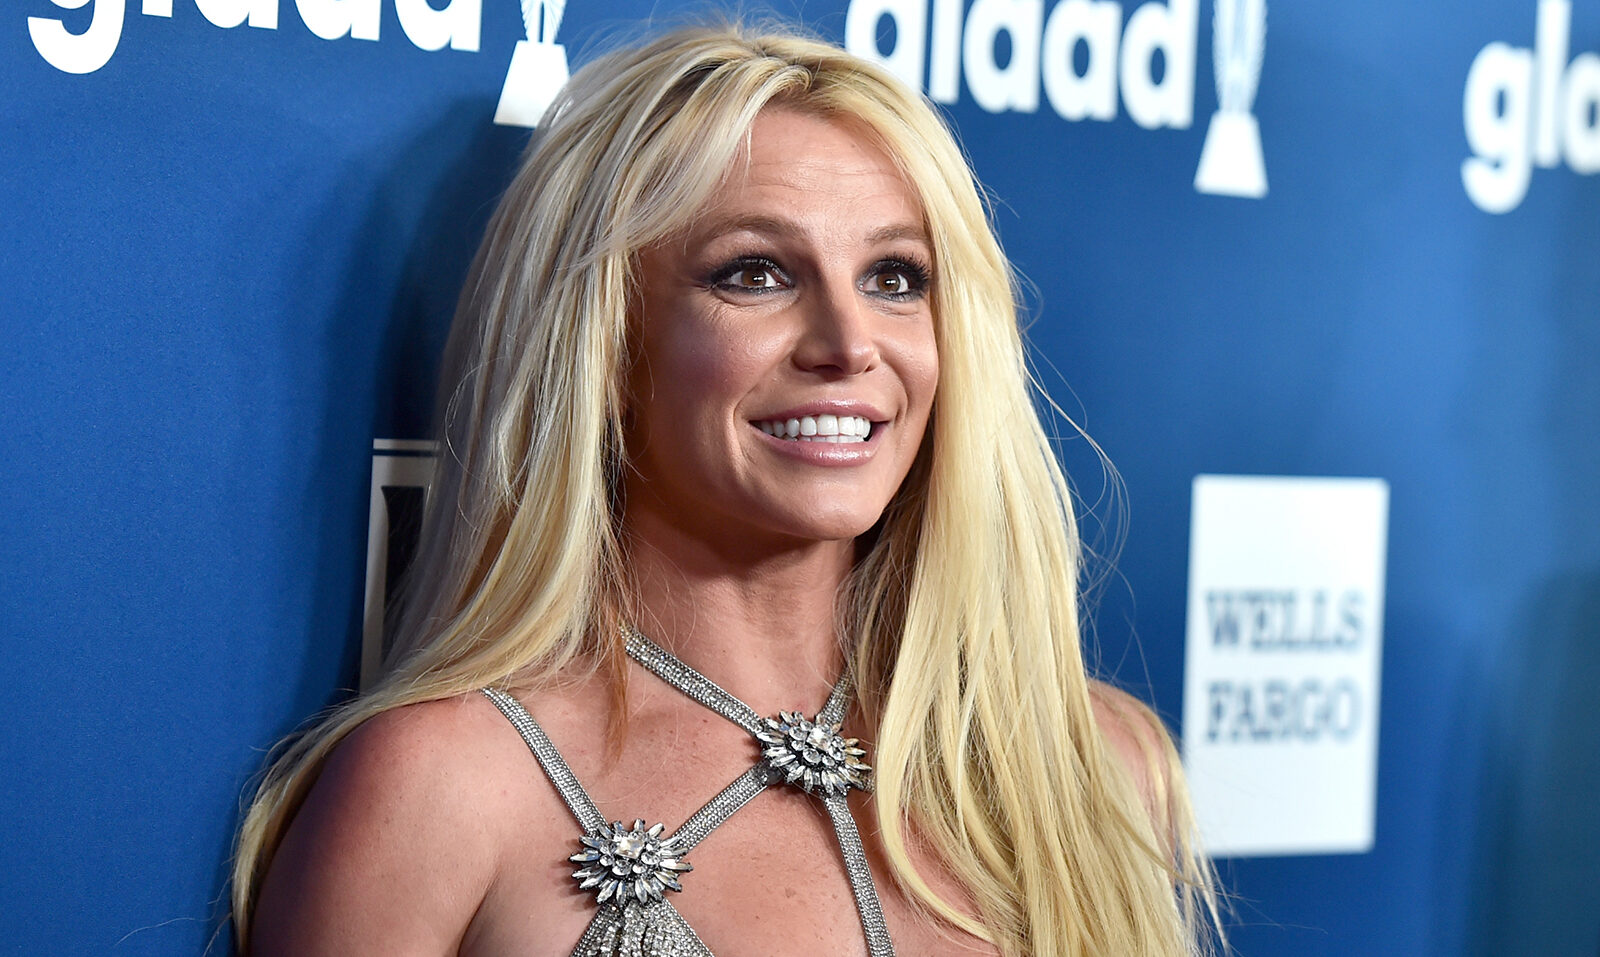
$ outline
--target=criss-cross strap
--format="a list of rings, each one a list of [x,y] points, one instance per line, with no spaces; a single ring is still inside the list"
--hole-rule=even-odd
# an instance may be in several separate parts
[[[571,957],[715,957],[663,894],[664,890],[682,890],[676,876],[693,868],[682,858],[711,832],[768,786],[773,778],[761,764],[747,770],[692,815],[671,837],[662,838],[663,825],[646,828],[640,820],[630,829],[620,821],[609,824],[537,721],[512,695],[488,687],[482,692],[516,729],[584,831],[579,852],[570,858],[580,869],[574,874],[583,889],[596,891],[598,909]],[[612,867],[623,863],[625,876]]]
[[[627,651],[634,660],[684,694],[754,735],[760,735],[764,720],[755,710],[686,663],[661,647],[637,630],[623,625]],[[834,686],[817,718],[817,722],[842,723],[850,699],[850,687],[848,676],[842,676]]]
[[[606,820],[543,730],[517,699],[502,691],[485,687],[482,692],[509,721],[518,732],[586,834],[594,834],[606,827]]]
[[[843,738],[839,731],[851,696],[847,678],[839,679],[815,720],[808,720],[799,712],[781,712],[776,718],[764,718],[732,694],[637,631],[623,625],[627,651],[641,665],[696,702],[743,728],[761,743],[763,760],[751,773],[764,771],[769,780],[784,780],[822,798],[842,854],[871,957],[894,957],[893,947],[859,833],[846,799],[851,787],[870,791],[870,766],[859,760],[865,754],[854,739]]]
[[[863,845],[845,796],[833,795],[823,799],[845,862],[847,873],[871,957],[893,957],[894,952],[891,939],[876,891],[875,884],[868,866]]]
[[[769,785],[771,778],[764,767],[753,766],[715,796],[679,827],[672,838],[674,848],[680,853],[686,853]]]
[[[519,733],[587,835],[592,835],[613,830],[543,730],[517,699],[499,690],[486,688],[482,691],[508,719]],[[770,777],[759,765],[748,770],[708,801],[669,837],[659,842],[679,855],[685,854],[769,785]]]
[[[623,626],[628,654],[641,665],[687,696],[753,735],[759,734],[762,718],[756,711],[708,678],[634,629]]]
[[[619,820],[609,825],[541,727],[515,698],[495,688],[482,690],[517,730],[583,829],[579,851],[568,858],[579,867],[573,875],[582,890],[593,891],[603,911],[608,907],[644,906],[661,902],[665,891],[682,891],[678,875],[693,869],[684,856],[711,832],[768,786],[772,778],[760,765],[745,772],[705,804],[669,837],[663,837],[664,826],[659,823],[647,828],[643,820],[636,820],[630,829]]]
[[[696,702],[722,716],[756,738],[762,748],[762,759],[774,778],[824,796],[846,793],[851,787],[871,790],[870,767],[861,760],[865,753],[856,739],[842,737],[841,729],[850,694],[848,676],[839,678],[815,719],[807,719],[801,711],[785,711],[773,718],[763,718],[751,707],[637,631],[624,625],[627,652],[641,665]]]

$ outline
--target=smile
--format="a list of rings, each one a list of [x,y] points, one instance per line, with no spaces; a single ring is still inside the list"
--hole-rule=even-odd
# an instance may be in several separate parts
[[[815,416],[806,416],[784,420],[770,420],[753,423],[764,433],[782,439],[805,442],[843,443],[859,443],[866,442],[872,430],[872,423],[862,416],[822,414]]]

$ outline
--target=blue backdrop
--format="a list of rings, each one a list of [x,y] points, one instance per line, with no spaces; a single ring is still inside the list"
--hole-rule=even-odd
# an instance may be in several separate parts
[[[1258,121],[1267,192],[1257,199],[1197,192],[1194,177],[1217,93],[1214,16],[1259,9],[1245,0],[821,0],[787,12],[836,40],[855,30],[945,103],[996,206],[1005,247],[1030,284],[1031,334],[1057,394],[1109,453],[1127,483],[1129,533],[1114,577],[1099,595],[1098,634],[1107,668],[1179,714],[1190,481],[1198,472],[1378,476],[1392,487],[1376,841],[1370,854],[1224,862],[1239,899],[1241,955],[1595,955],[1600,952],[1600,708],[1600,436],[1600,0],[1302,4],[1273,1],[1248,111]],[[0,592],[5,760],[0,782],[0,950],[20,954],[225,954],[225,865],[245,785],[273,741],[355,684],[372,438],[424,435],[435,357],[472,249],[528,131],[492,122],[523,20],[511,0],[454,1],[455,47],[428,33],[416,0],[82,0],[15,0],[0,17]],[[575,0],[553,34],[573,62],[666,5]],[[1081,440],[1061,447],[1088,500],[1103,490],[1099,463]]]

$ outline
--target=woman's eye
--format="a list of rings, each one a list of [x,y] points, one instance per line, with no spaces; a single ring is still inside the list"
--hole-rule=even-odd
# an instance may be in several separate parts
[[[874,276],[869,286],[875,285],[874,291],[890,295],[903,294],[910,288],[910,281],[904,274],[896,272],[879,273]]]
[[[732,284],[743,288],[771,288],[778,284],[770,270],[765,267],[742,267],[732,276]]]
[[[733,292],[765,292],[782,288],[785,284],[785,279],[775,264],[761,260],[744,260],[731,263],[719,270],[710,282],[714,287]]]
[[[926,288],[927,278],[925,271],[910,264],[885,263],[880,265],[868,276],[863,288],[866,292],[894,298],[905,298],[918,294]]]

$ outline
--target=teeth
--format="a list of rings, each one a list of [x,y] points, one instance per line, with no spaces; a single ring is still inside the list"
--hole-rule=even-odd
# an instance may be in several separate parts
[[[871,422],[864,417],[848,415],[823,414],[782,420],[757,421],[756,425],[766,434],[791,440],[835,443],[848,443],[865,442],[871,431]]]

